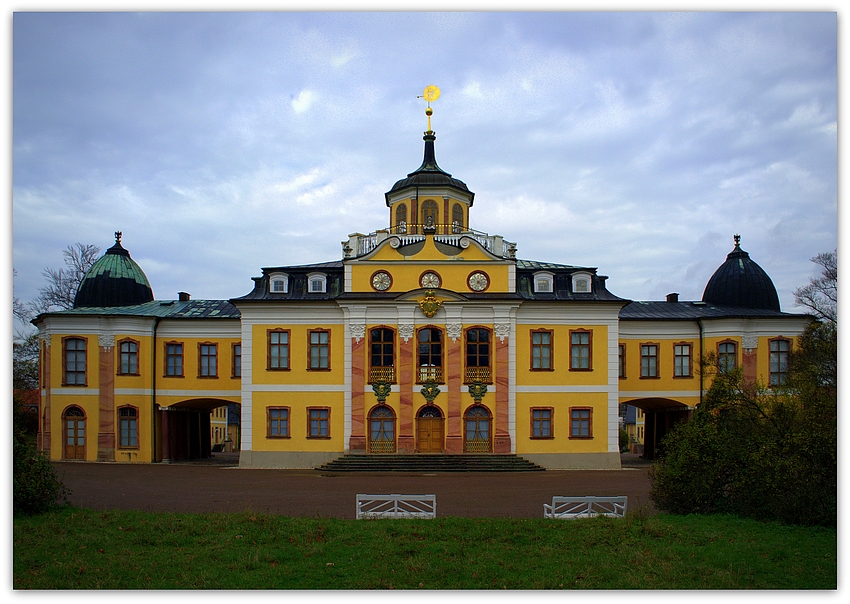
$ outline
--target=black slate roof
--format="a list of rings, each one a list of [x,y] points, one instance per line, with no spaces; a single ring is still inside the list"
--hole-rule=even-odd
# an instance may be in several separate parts
[[[683,301],[679,302],[657,301],[632,301],[621,309],[618,317],[622,320],[690,320],[720,318],[748,318],[804,316],[774,310],[720,305],[698,301]]]
[[[385,194],[386,202],[389,207],[390,203],[389,197],[391,193],[409,187],[447,186],[460,190],[469,196],[469,206],[473,206],[474,193],[470,191],[465,183],[453,177],[438,166],[435,157],[435,149],[434,142],[436,137],[433,131],[427,131],[423,138],[425,145],[423,163],[418,169],[408,174],[407,178],[401,179],[394,184],[390,191]]]
[[[120,245],[120,231],[116,236],[116,242],[91,266],[82,280],[75,295],[74,307],[106,307],[135,305],[151,301],[155,298],[145,274],[136,262],[131,259],[128,251]]]
[[[235,306],[224,300],[199,300],[186,301],[172,300],[159,300],[136,305],[101,307],[83,307],[41,314],[33,322],[46,315],[79,316],[124,316],[155,317],[173,319],[241,319],[241,313]]]
[[[740,248],[740,239],[736,234],[734,250],[727,255],[727,259],[714,273],[707,284],[702,297],[704,302],[727,306],[732,306],[780,311],[780,302],[774,285],[767,273]]]

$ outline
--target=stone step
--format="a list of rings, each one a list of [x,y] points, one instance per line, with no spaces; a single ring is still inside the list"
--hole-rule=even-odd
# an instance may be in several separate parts
[[[521,471],[543,471],[544,468],[516,455],[468,454],[461,455],[427,454],[412,455],[408,454],[393,455],[389,454],[347,454],[317,468],[322,471],[339,472],[424,472],[498,472]]]

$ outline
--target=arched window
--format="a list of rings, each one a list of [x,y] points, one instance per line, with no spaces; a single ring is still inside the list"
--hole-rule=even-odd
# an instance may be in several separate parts
[[[432,200],[427,200],[422,205],[422,223],[426,226],[436,225],[438,222],[438,211],[437,204]]]
[[[464,421],[465,426],[464,435],[464,452],[471,453],[488,453],[491,451],[490,442],[490,426],[491,420],[490,413],[487,408],[482,405],[474,405],[467,410]]]
[[[391,453],[395,452],[395,417],[393,411],[388,407],[383,404],[373,409],[370,415],[369,424],[370,428],[369,447],[371,453]]]
[[[407,207],[405,203],[401,203],[397,205],[396,212],[396,218],[395,223],[396,227],[396,232],[401,234],[406,233],[407,217]]]
[[[463,210],[460,204],[454,204],[452,211],[452,227],[453,233],[458,233],[462,230],[464,226],[463,221]]]

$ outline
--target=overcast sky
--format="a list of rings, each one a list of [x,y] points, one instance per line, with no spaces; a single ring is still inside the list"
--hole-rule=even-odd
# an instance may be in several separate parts
[[[368,233],[389,225],[384,193],[422,162],[425,102],[417,97],[431,83],[443,92],[432,105],[438,164],[476,192],[470,226],[517,243],[519,258],[599,268],[613,294],[634,300],[657,300],[674,291],[684,300],[699,300],[709,278],[733,247],[733,235],[774,280],[783,310],[796,312],[792,292],[818,270],[808,259],[837,245],[837,16],[832,13],[15,13],[13,20],[13,252],[15,296],[25,301],[36,297],[45,267],[62,267],[62,250],[77,241],[110,248],[115,230],[123,231],[122,243],[144,270],[158,299],[174,299],[181,290],[203,299],[226,299],[247,294],[262,267],[340,260],[341,242],[352,232]]]

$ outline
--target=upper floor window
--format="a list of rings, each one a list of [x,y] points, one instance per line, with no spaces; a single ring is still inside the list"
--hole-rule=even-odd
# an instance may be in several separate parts
[[[419,330],[418,335],[418,382],[424,382],[430,379],[440,383],[443,383],[442,366],[442,331],[437,328],[424,328]]]
[[[452,227],[453,233],[458,233],[462,231],[463,225],[463,210],[460,204],[453,204],[452,215]]]
[[[63,383],[66,385],[86,385],[86,374],[87,354],[86,347],[87,343],[84,338],[65,338],[63,342]]]
[[[267,369],[274,370],[289,369],[289,340],[290,332],[286,330],[278,330],[276,329],[267,331],[268,352],[267,350]]]
[[[531,332],[531,369],[536,370],[549,370],[553,369],[552,347],[553,345],[553,332],[549,330],[537,330]]]
[[[120,342],[118,346],[119,354],[119,374],[124,375],[139,375],[139,370],[138,359],[139,345],[136,341],[127,339]]]
[[[788,374],[788,361],[790,352],[791,344],[790,340],[780,338],[769,341],[769,386],[776,386],[785,385]]]
[[[288,293],[288,286],[289,278],[287,274],[281,273],[275,273],[269,276],[270,290],[271,293]]]
[[[199,364],[198,373],[199,377],[217,377],[217,344],[211,343],[203,343],[198,345],[199,357]]]
[[[692,357],[691,353],[692,347],[690,344],[684,343],[682,344],[674,344],[674,377],[692,377]]]
[[[314,370],[329,370],[329,338],[330,332],[326,330],[314,330],[309,332],[309,369]]]
[[[471,328],[466,331],[466,369],[465,382],[469,383],[477,381],[491,383],[491,333],[489,329],[483,328]]]
[[[241,377],[241,344],[237,343],[232,344],[232,369],[231,376],[235,378]]]
[[[641,344],[641,378],[654,378],[659,377],[658,370],[658,344]]]
[[[573,293],[591,293],[591,275],[587,273],[574,273],[572,277],[572,289]]]
[[[737,344],[732,341],[725,341],[718,344],[717,352],[718,362],[718,367],[721,372],[728,372],[734,370],[737,366]]]
[[[394,339],[395,335],[393,330],[388,328],[376,328],[370,330],[369,334],[370,356],[370,364],[369,383],[382,382],[392,383],[395,382],[394,368]]]
[[[171,377],[183,377],[183,344],[175,342],[165,343],[165,375]]]
[[[397,232],[402,234],[406,233],[407,217],[407,206],[403,203],[399,203],[396,208],[395,220],[395,224],[397,227]]]
[[[323,273],[312,273],[307,276],[308,280],[309,293],[326,293],[326,282],[327,276]]]
[[[554,290],[553,280],[554,282],[554,274],[547,272],[538,272],[533,275],[534,289],[535,293],[552,293]]]
[[[422,205],[422,214],[423,224],[426,226],[436,225],[438,222],[438,211],[437,204],[432,200],[427,200]]]
[[[592,361],[591,347],[592,343],[592,332],[585,330],[576,330],[570,332],[570,370],[592,370]]]
[[[119,448],[138,448],[138,411],[136,407],[129,406],[119,407]]]
[[[626,378],[626,348],[625,344],[618,344],[618,356],[619,378]]]

